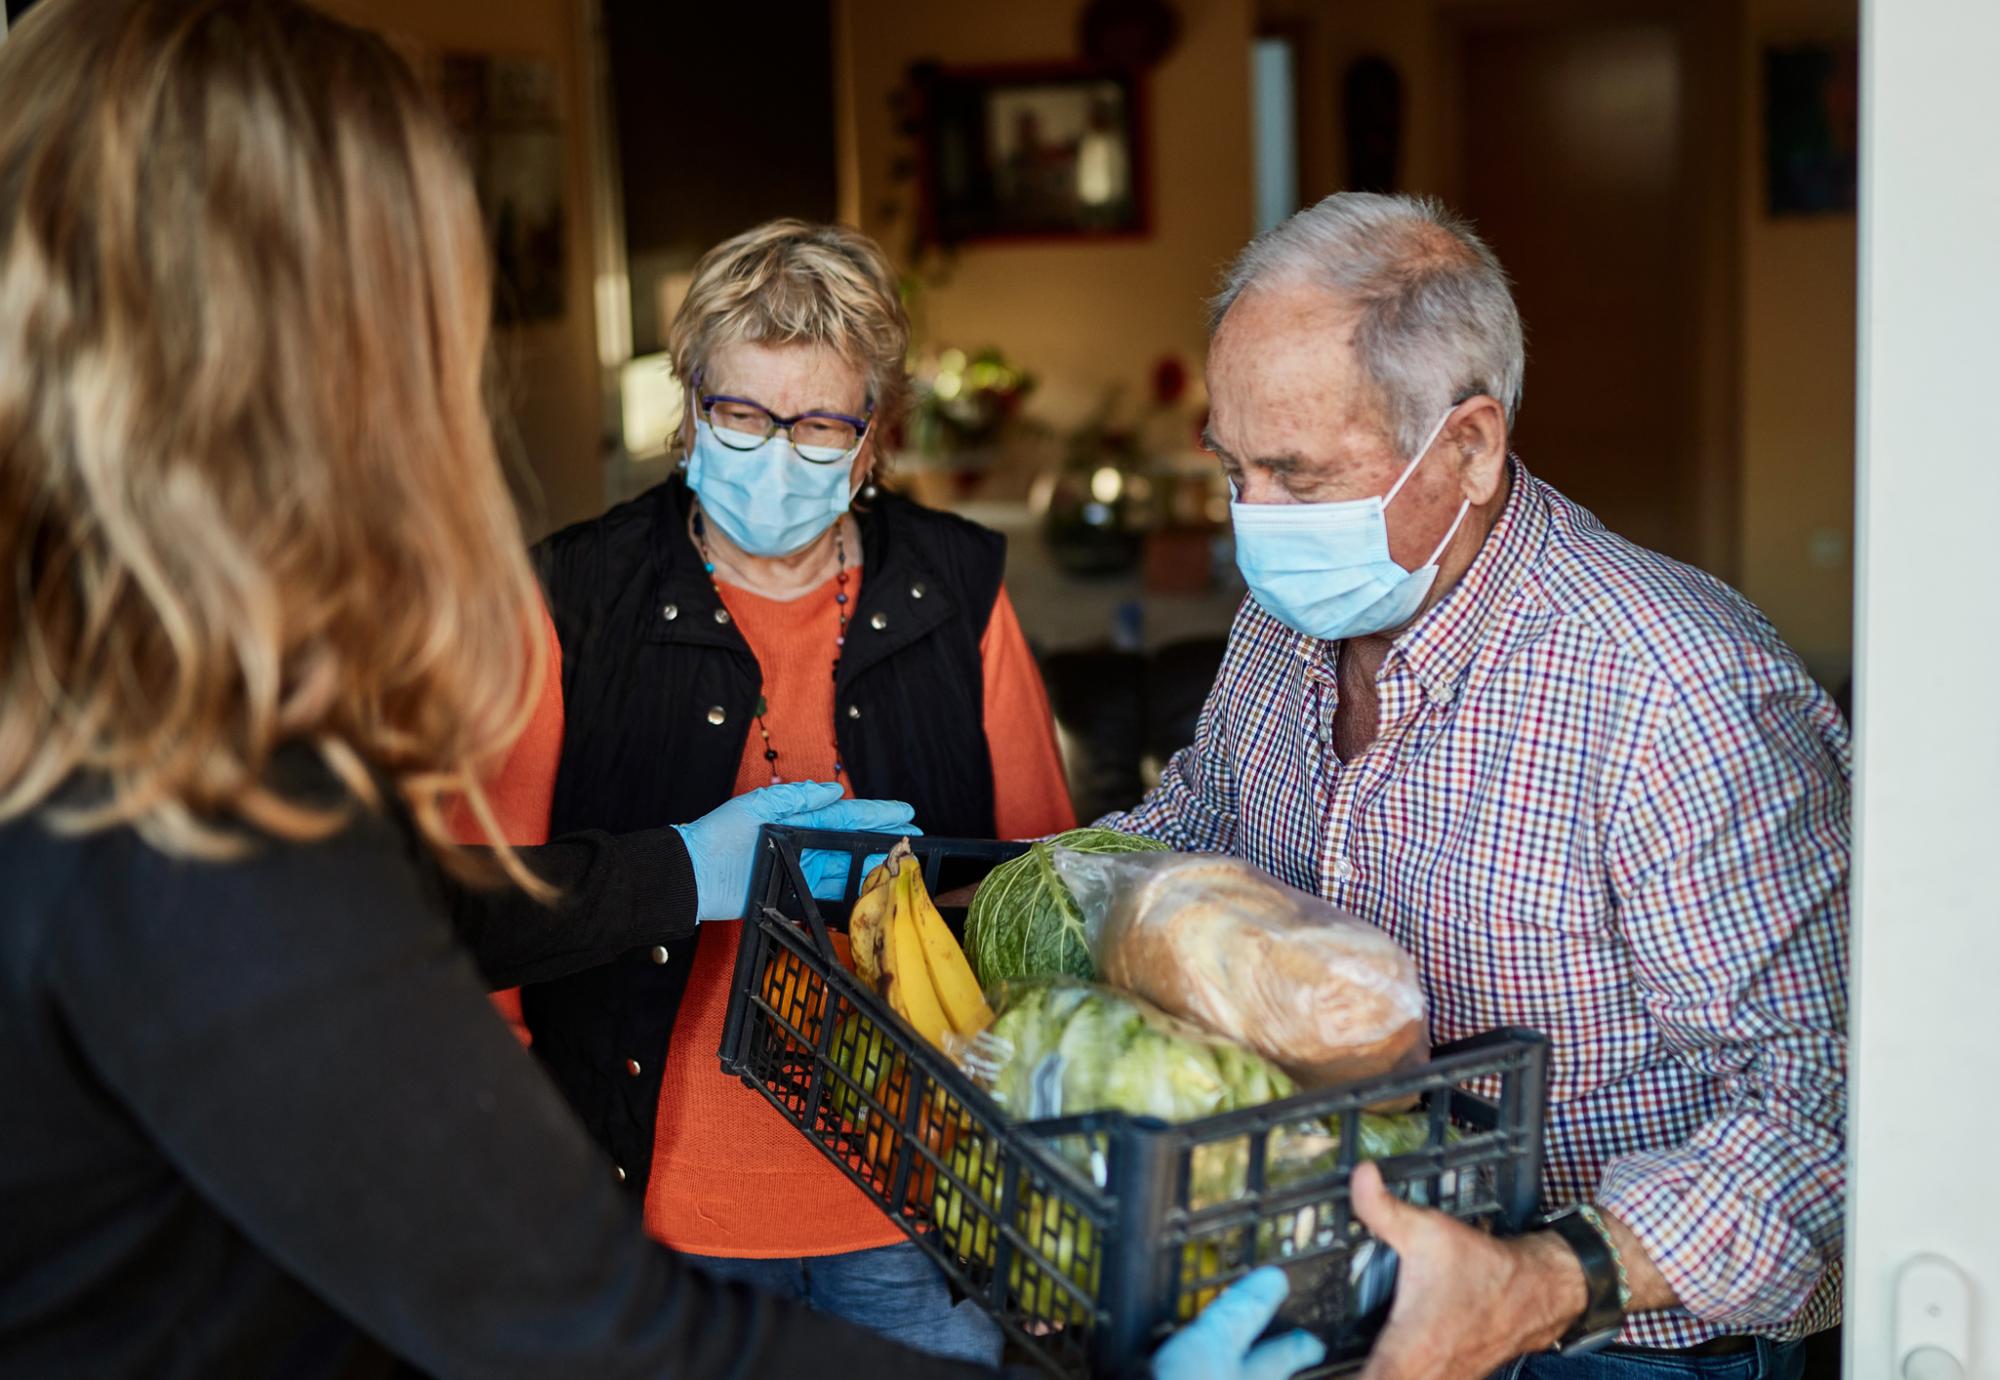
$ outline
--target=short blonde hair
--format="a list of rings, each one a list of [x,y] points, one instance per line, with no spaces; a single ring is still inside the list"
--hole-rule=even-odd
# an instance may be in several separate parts
[[[738,342],[821,345],[859,366],[866,379],[877,463],[888,460],[883,441],[900,419],[907,402],[910,327],[893,267],[875,241],[847,227],[782,218],[757,226],[710,249],[698,263],[692,284],[669,332],[672,363],[689,400],[682,423],[683,448],[691,443],[696,379],[717,350]]]
[[[463,876],[491,871],[452,846],[446,813],[461,799],[490,838],[500,836],[479,784],[527,723],[545,659],[522,532],[498,466],[481,388],[492,289],[472,187],[445,129],[407,67],[381,40],[288,0],[74,0],[37,8],[0,49],[0,143],[0,555],[11,581],[0,601],[0,821],[32,816],[69,832],[129,825],[169,854],[228,858],[251,846],[250,829],[293,840],[323,837],[393,792],[435,855]],[[271,780],[272,755],[289,743],[312,747],[350,792],[341,804]],[[538,886],[503,848],[501,865],[530,888]]]

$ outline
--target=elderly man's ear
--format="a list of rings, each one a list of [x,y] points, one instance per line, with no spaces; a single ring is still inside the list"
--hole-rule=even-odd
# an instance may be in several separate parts
[[[1505,411],[1497,400],[1480,394],[1461,403],[1441,439],[1447,455],[1457,463],[1465,498],[1476,507],[1486,505],[1502,491],[1506,469],[1508,432]]]

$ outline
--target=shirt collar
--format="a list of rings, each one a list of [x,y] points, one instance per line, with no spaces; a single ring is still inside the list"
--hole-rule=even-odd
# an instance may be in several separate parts
[[[1510,493],[1500,515],[1470,566],[1454,587],[1395,640],[1390,654],[1401,658],[1434,701],[1442,703],[1452,700],[1495,614],[1540,560],[1549,535],[1550,513],[1546,494],[1516,457],[1509,456]]]

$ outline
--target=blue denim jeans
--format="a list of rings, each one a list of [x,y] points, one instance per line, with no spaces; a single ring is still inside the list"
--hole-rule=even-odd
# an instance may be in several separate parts
[[[844,1318],[921,1352],[997,1367],[1002,1352],[1002,1336],[997,1324],[976,1304],[966,1299],[954,1304],[950,1285],[943,1274],[915,1243],[907,1242],[874,1249],[813,1258],[752,1259],[686,1256],[691,1264],[720,1279],[745,1282],[755,1288]]]
[[[1569,1357],[1543,1353],[1520,1358],[1499,1370],[1491,1380],[1800,1380],[1804,1373],[1804,1342],[1780,1343],[1759,1339],[1754,1350],[1730,1355],[1697,1357],[1611,1348],[1593,1354]]]

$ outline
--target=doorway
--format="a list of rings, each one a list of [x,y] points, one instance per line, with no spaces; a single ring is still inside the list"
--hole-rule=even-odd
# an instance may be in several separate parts
[[[1612,7],[1490,8],[1462,12],[1453,26],[1457,200],[1512,274],[1528,335],[1529,385],[1514,443],[1528,467],[1627,538],[1730,578],[1734,573],[1734,353],[1733,117],[1725,123],[1702,97],[1722,85],[1707,68],[1728,58],[1713,39],[1682,14]]]

